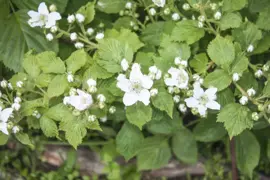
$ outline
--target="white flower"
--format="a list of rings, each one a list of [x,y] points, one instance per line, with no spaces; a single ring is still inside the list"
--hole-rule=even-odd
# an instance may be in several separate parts
[[[87,34],[90,36],[94,33],[94,29],[92,28],[88,28],[87,30]]]
[[[85,20],[85,19],[84,15],[81,14],[79,13],[75,15],[76,19],[79,23],[83,23]]]
[[[248,100],[248,97],[246,96],[242,96],[239,101],[240,103],[241,104],[243,105],[247,104]]]
[[[75,109],[79,111],[83,111],[87,109],[93,104],[93,100],[91,95],[87,93],[84,92],[84,91],[77,89],[77,91],[78,95],[70,96],[69,97],[69,98],[67,103],[74,107]]]
[[[106,100],[106,97],[102,94],[98,94],[97,97],[98,101],[103,102],[107,101]]]
[[[22,106],[18,103],[14,103],[13,102],[12,107],[15,111],[19,111],[19,110],[21,107]]]
[[[28,22],[31,27],[40,27],[51,28],[51,27],[56,25],[56,21],[61,19],[61,15],[57,12],[53,12],[49,13],[48,9],[45,3],[43,2],[39,4],[38,11],[39,12],[36,12],[32,10],[28,11],[28,16],[29,14],[30,18]]]
[[[180,101],[180,96],[179,95],[175,95],[173,98],[173,99],[175,103],[179,103]]]
[[[67,76],[68,83],[69,81],[70,83],[74,81],[74,77],[72,73],[70,71]]]
[[[205,91],[198,85],[194,85],[194,87],[193,96],[189,98],[185,99],[185,101],[188,107],[196,109],[201,116],[205,116],[206,114],[207,109],[220,110],[220,104],[215,101],[216,100],[216,96],[217,88],[210,88]]]
[[[100,121],[104,123],[105,122],[107,121],[107,116],[103,116],[105,117],[101,117],[100,120]]]
[[[236,82],[240,79],[240,77],[238,73],[234,73],[232,77],[233,81]]]
[[[252,119],[255,121],[259,120],[259,114],[257,112],[253,112],[252,115]]]
[[[203,28],[204,24],[203,23],[199,21],[198,23],[198,27],[201,28]]]
[[[14,100],[15,103],[21,103],[21,101],[22,101],[20,97],[16,97]]]
[[[206,19],[204,15],[200,15],[198,18],[198,19],[200,22],[204,22]]]
[[[75,16],[73,15],[69,15],[67,19],[68,23],[73,24],[71,23],[75,22]]]
[[[64,97],[63,102],[64,105],[68,105],[70,100],[70,97]]]
[[[75,48],[80,49],[82,49],[84,46],[84,44],[80,42],[76,42],[75,44]]]
[[[196,83],[200,85],[203,84],[204,80],[204,79],[199,76],[198,74],[195,74],[192,76],[195,81],[194,84]]]
[[[250,96],[254,96],[256,93],[256,91],[252,88],[251,88],[247,90],[247,94]]]
[[[48,41],[52,41],[54,38],[52,34],[51,33],[47,33],[49,34],[46,34],[46,38]]]
[[[152,0],[152,1],[156,6],[160,7],[164,7],[166,3],[166,0]]]
[[[129,67],[128,61],[124,58],[121,62],[121,66],[123,71],[127,71],[127,70]]]
[[[114,114],[116,111],[116,107],[115,106],[111,106],[109,109],[109,113],[112,114]]]
[[[16,81],[16,85],[18,88],[22,88],[23,84],[23,82],[22,81],[18,81],[17,83]]]
[[[187,108],[185,104],[179,104],[178,109],[183,113],[185,113],[187,110]]]
[[[172,20],[176,21],[180,20],[180,15],[177,13],[173,13],[172,16]]]
[[[87,80],[87,83],[89,87],[94,86],[98,85],[97,84],[96,80],[90,78],[90,79]]]
[[[263,67],[263,71],[267,72],[269,69],[269,65],[265,64]]]
[[[94,115],[89,115],[88,117],[88,121],[93,122],[98,118]]]
[[[58,31],[58,27],[56,26],[53,26],[53,28],[52,26],[50,30],[52,33],[56,33]]]
[[[12,132],[15,134],[19,132],[20,130],[18,126],[14,126],[12,129]]]
[[[154,97],[155,96],[158,94],[158,89],[154,88],[150,90],[150,96]]]
[[[33,116],[37,118],[38,120],[41,116],[41,114],[36,110],[35,110],[32,115]]]
[[[156,14],[156,10],[154,8],[150,8],[149,10],[149,14],[152,16],[154,16]]]
[[[97,33],[95,38],[96,40],[100,40],[104,38],[104,33]]]
[[[5,80],[2,80],[1,82],[1,86],[2,88],[6,88],[8,84],[9,83]]]
[[[153,79],[159,80],[160,78],[161,80],[162,75],[162,71],[160,70],[155,66],[151,66],[150,68],[149,66],[149,73],[150,71],[149,75],[153,81]]]
[[[247,49],[247,52],[253,52],[254,48],[255,47],[251,44],[250,44]]]
[[[190,5],[188,3],[184,3],[182,7],[183,9],[187,11],[188,10],[190,9]]]
[[[220,20],[222,15],[221,12],[217,11],[214,15],[214,17],[216,20]]]
[[[8,126],[7,122],[10,117],[12,116],[13,110],[12,108],[7,108],[3,110],[1,108],[0,111],[0,131],[7,135],[9,134],[8,130]]]
[[[166,78],[165,80],[165,84],[168,86],[175,86],[181,89],[185,89],[188,85],[189,77],[187,72],[183,69],[178,69],[171,67],[168,71],[169,74],[171,74],[171,78]]]
[[[132,7],[132,3],[131,2],[127,2],[125,6],[126,9],[131,9]]]
[[[57,7],[53,4],[49,6],[49,10],[52,12],[55,12],[57,9]]]
[[[70,37],[71,41],[76,41],[78,37],[77,35],[78,34],[74,32],[70,34]]]
[[[156,66],[152,66],[150,67],[149,68],[149,72],[155,74],[158,72],[158,68]]]
[[[124,74],[120,74],[117,78],[117,87],[121,89],[121,90],[125,92],[123,99],[123,103],[127,106],[130,106],[134,104],[139,101],[143,102],[145,105],[149,105],[150,101],[150,94],[149,89],[153,86],[153,82],[149,76],[145,75],[142,74],[140,67],[140,65],[136,63],[134,63],[131,70],[129,79],[128,80]]]
[[[161,79],[162,75],[162,71],[158,69],[157,73],[156,74],[155,79],[157,80]]]
[[[256,71],[255,74],[256,77],[259,78],[263,75],[263,71],[259,69],[259,70]]]

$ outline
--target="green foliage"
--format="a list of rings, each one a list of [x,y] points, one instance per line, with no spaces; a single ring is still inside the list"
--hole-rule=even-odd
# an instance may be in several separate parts
[[[0,133],[0,144],[1,146],[6,144],[8,140],[8,135],[4,134],[5,133]]]
[[[50,83],[48,87],[47,94],[48,92],[48,97],[50,98],[59,96],[63,94],[64,93],[68,86],[68,82],[66,76],[67,75],[58,75],[54,77]]]
[[[69,72],[70,72],[74,73],[82,68],[86,63],[89,59],[89,57],[87,53],[83,50],[78,50],[74,52],[70,55],[70,57],[66,60],[67,70]]]
[[[190,65],[197,73],[202,74],[206,73],[207,69],[208,62],[208,58],[206,54],[204,53],[200,53],[202,54],[198,54],[190,61]]]
[[[35,147],[32,143],[28,135],[28,134],[20,132],[20,133],[15,134],[16,139],[21,143],[28,146],[32,149],[36,148]]]
[[[93,2],[88,2],[88,3],[80,8],[77,12],[83,15],[84,15],[85,19],[84,24],[88,24],[92,22],[94,20],[95,12],[94,6],[95,8],[95,3]]]
[[[225,71],[221,69],[218,69],[213,72],[207,75],[205,79],[204,84],[207,87],[215,87],[220,91],[226,88],[231,84],[232,80],[228,73]]]
[[[221,18],[220,25],[221,30],[225,30],[231,28],[236,28],[240,27],[240,26],[242,22],[242,18],[240,14],[236,13],[227,13]]]
[[[167,113],[172,119],[173,113],[174,103],[172,98],[170,94],[165,90],[160,89],[159,92],[159,96],[153,97],[152,100],[153,106],[159,109],[159,110],[167,112]]]
[[[40,126],[44,134],[48,137],[57,137],[58,135],[58,129],[56,124],[53,120],[49,118],[45,115],[46,116],[42,116],[40,120]]]
[[[97,8],[101,11],[107,13],[117,13],[121,10],[125,8],[124,7],[126,3],[126,1],[124,0],[113,0],[109,1],[105,0],[99,0],[97,4]]]

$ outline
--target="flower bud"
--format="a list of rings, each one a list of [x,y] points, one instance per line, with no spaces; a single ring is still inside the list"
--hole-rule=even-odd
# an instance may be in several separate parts
[[[158,89],[154,88],[150,90],[150,95],[153,97],[157,95],[158,93]]]
[[[189,90],[188,92],[187,90],[187,96],[189,97],[193,96],[193,90]]]
[[[163,9],[165,10],[163,11],[165,15],[169,15],[171,12],[169,8],[165,8],[167,9]]]
[[[96,80],[95,80],[91,78],[87,80],[87,83],[89,87],[92,86],[96,86],[97,84]]]
[[[76,49],[80,49],[84,48],[84,44],[80,42],[76,42],[74,46],[75,46]]]
[[[101,117],[100,120],[101,122],[105,123],[107,120],[107,116],[103,116],[105,117]]]
[[[90,36],[94,33],[94,29],[92,28],[88,28],[87,30],[87,34]]]
[[[180,96],[179,95],[175,95],[173,98],[173,99],[175,103],[179,103],[180,101]]]
[[[233,81],[235,82],[239,81],[240,77],[238,73],[234,73],[232,77]]]
[[[11,83],[8,83],[8,88],[11,90],[13,90],[13,87]]]
[[[120,16],[123,16],[124,15],[124,11],[122,9],[119,13]]]
[[[21,107],[22,106],[18,103],[13,103],[11,107],[16,111],[20,111],[19,110]]]
[[[217,9],[217,4],[215,3],[210,3],[210,7],[212,11],[213,9],[213,11]]]
[[[204,25],[202,21],[201,23],[199,20],[198,25],[198,27],[201,28],[203,28]]]
[[[267,72],[269,69],[269,65],[265,64],[262,69],[263,69],[263,71]]]
[[[58,27],[56,26],[53,26],[53,28],[52,26],[50,30],[52,33],[56,33],[58,31]]]
[[[12,132],[15,134],[19,132],[20,130],[19,126],[15,126],[12,128]]]
[[[105,107],[105,103],[103,102],[99,102],[98,106],[99,106],[100,109],[103,109]]]
[[[109,113],[112,114],[114,114],[116,111],[116,107],[115,106],[111,106],[109,109]]]
[[[172,19],[173,21],[177,21],[180,20],[180,15],[177,13],[173,13],[172,15]]]
[[[185,104],[179,104],[178,109],[181,111],[179,112],[185,113],[187,110],[187,108]]]
[[[107,101],[106,100],[106,97],[102,94],[98,94],[97,97],[98,101],[103,102]]]
[[[255,95],[256,93],[256,91],[252,88],[251,88],[247,90],[247,93],[250,97]]]
[[[264,106],[261,104],[258,105],[258,110],[262,112],[263,110],[264,112]]]
[[[74,81],[74,77],[72,73],[70,71],[67,76],[68,83],[69,81],[70,83]]]
[[[100,40],[104,38],[104,33],[97,33],[95,38],[96,40]]]
[[[75,15],[76,19],[78,22],[78,23],[82,23],[86,20],[85,19],[84,15],[83,15],[79,13]]]
[[[70,34],[70,37],[71,41],[76,41],[78,37],[77,35],[78,34],[74,32]]]
[[[132,3],[131,2],[127,2],[125,6],[126,9],[131,9],[132,7]]]
[[[214,15],[214,17],[216,20],[220,20],[222,15],[221,12],[217,11]]]
[[[127,71],[129,67],[128,61],[124,58],[123,60],[122,58],[121,65],[123,71]]]
[[[239,104],[246,105],[248,101],[248,97],[246,96],[242,96],[239,101],[241,103]]]
[[[168,87],[168,91],[171,95],[172,94],[174,93],[174,88],[172,87]]]
[[[52,34],[51,33],[47,33],[49,34],[46,34],[46,38],[48,41],[52,41],[54,38]]]
[[[88,119],[89,122],[93,122],[98,118],[94,115],[90,115],[89,114]]]
[[[156,10],[154,8],[150,8],[149,13],[152,17],[153,16],[156,14]]]
[[[20,97],[16,97],[14,100],[14,102],[19,104],[20,102],[21,104],[21,100],[22,101]]]
[[[52,12],[56,12],[57,10],[57,9],[56,5],[53,4],[49,6],[49,10]]]
[[[198,18],[198,19],[200,22],[204,22],[206,19],[204,15],[200,15]]]
[[[74,116],[79,116],[81,114],[79,110],[75,109],[74,109],[72,113]]]
[[[75,88],[71,88],[69,92],[70,97],[71,96],[75,96],[77,94],[77,90]]]
[[[67,19],[68,23],[71,24],[75,22],[75,16],[73,15],[69,15]]]
[[[255,121],[259,120],[259,114],[257,112],[253,112],[252,115],[252,119]]]
[[[188,3],[184,3],[182,7],[183,9],[187,11],[188,10],[190,9],[190,5]]]
[[[178,94],[179,92],[180,94],[180,89],[178,87],[174,87],[174,93]]]
[[[18,88],[22,88],[24,83],[22,81],[18,81],[17,83],[16,81],[16,85]]]
[[[1,86],[2,88],[6,88],[8,84],[9,83],[5,80],[2,80],[1,82]]]
[[[255,47],[251,44],[250,44],[247,49],[247,52],[253,52],[254,48]]]
[[[259,78],[263,75],[263,71],[259,69],[259,70],[256,71],[255,74],[256,77]]]
[[[91,86],[88,88],[88,92],[91,93],[96,93],[97,91],[97,90],[96,86]]]

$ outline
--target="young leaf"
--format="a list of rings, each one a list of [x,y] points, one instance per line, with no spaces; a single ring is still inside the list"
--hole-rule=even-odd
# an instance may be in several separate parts
[[[247,3],[247,0],[236,0],[238,1],[232,0],[224,0],[223,5],[223,11],[234,11],[239,10],[243,8],[244,8]]]
[[[220,104],[222,108],[226,106],[228,104],[235,102],[234,94],[233,93],[231,89],[229,88],[227,88],[217,93],[217,102]]]
[[[171,157],[171,153],[168,142],[166,137],[160,136],[155,136],[147,138],[146,138],[142,144],[138,154],[137,159],[138,169],[141,170],[157,169],[167,165]]]
[[[198,153],[196,141],[192,133],[188,129],[184,128],[183,128],[173,135],[172,140],[172,149],[177,158],[185,163],[192,164],[197,163]]]
[[[264,9],[264,10],[260,12],[259,17],[257,20],[256,25],[261,29],[266,30],[270,30],[270,17],[269,19],[270,12],[270,8],[268,8]]]
[[[24,58],[23,65],[23,67],[27,74],[29,74],[32,78],[36,78],[40,73],[40,69],[38,64],[38,60],[36,56],[35,55],[27,54],[26,54]]]
[[[41,117],[40,122],[40,126],[44,134],[48,137],[57,137],[58,135],[58,129],[56,124],[53,120],[49,118],[45,115]]]
[[[0,146],[5,145],[7,143],[8,139],[9,136],[1,132],[0,133]]]
[[[126,161],[127,161],[136,155],[144,139],[143,135],[139,129],[135,126],[127,122],[122,126],[122,127],[118,134],[117,133],[116,141],[117,151],[125,157]]]
[[[21,132],[17,133],[16,132],[15,136],[18,141],[25,145],[27,145],[32,149],[36,148],[35,147],[31,141],[28,135],[28,134]]]
[[[77,71],[83,67],[89,58],[88,54],[82,49],[80,50],[78,50],[72,53],[70,57],[66,60],[67,70],[68,72],[72,72],[73,74]]]
[[[237,54],[235,59],[231,65],[231,71],[230,69],[231,74],[236,73],[241,74],[246,70],[248,69],[249,60],[248,59],[244,54],[240,53]]]
[[[260,157],[260,145],[255,136],[249,131],[244,131],[244,132],[240,134],[241,135],[235,137],[236,155],[237,166],[242,173],[248,176],[251,180],[254,168],[258,165]]]
[[[66,76],[67,75],[58,75],[56,76],[55,76],[53,80],[51,82],[48,87],[47,93],[49,97],[50,98],[59,96],[63,94],[67,88],[68,86],[68,82]]]
[[[170,37],[176,41],[182,42],[186,42],[188,44],[192,44],[199,40],[203,37],[205,33],[203,29],[198,27],[198,22],[194,20],[184,20],[186,21],[181,21],[177,23],[175,28],[174,29],[173,28],[172,37]]]
[[[228,68],[233,61],[235,57],[235,50],[232,42],[228,39],[224,38],[220,36],[217,36],[209,45],[207,51],[212,61],[213,61],[218,65],[224,68]]]
[[[263,94],[264,96],[268,96],[269,98],[270,94],[270,83],[269,79],[266,83],[266,84],[263,90]]]
[[[76,12],[81,14],[84,15],[85,19],[84,24],[88,24],[93,21],[95,14],[95,2],[88,2],[88,3],[80,8],[80,9]]]
[[[99,0],[97,4],[97,7],[100,11],[111,14],[112,13],[118,13],[125,8],[126,0],[109,0],[111,1],[105,0]]]
[[[236,28],[240,27],[240,26],[242,22],[242,18],[240,14],[238,13],[227,13],[221,18],[220,22],[220,26],[221,30],[225,30],[231,28]]]
[[[172,96],[164,89],[159,89],[159,92],[157,96],[151,98],[152,100],[153,105],[160,110],[167,112],[167,113],[172,119],[173,114],[174,102]]]
[[[152,114],[152,108],[150,106],[146,106],[142,103],[137,103],[134,105],[130,106],[126,108],[126,114],[127,118],[130,123],[135,125],[139,127],[139,129],[142,129],[142,126],[151,120]]]
[[[238,135],[246,129],[251,129],[253,126],[253,121],[251,117],[251,111],[245,106],[235,103],[232,103],[225,106],[218,115],[217,123],[218,122],[223,122],[225,127],[229,134],[230,138],[231,138]]]
[[[208,62],[208,58],[206,54],[205,53],[201,53],[201,54],[194,55],[196,56],[190,61],[190,65],[198,74],[202,74],[206,73],[207,69]]]
[[[65,72],[66,70],[66,68],[64,62],[58,57],[57,57],[55,52],[50,51],[46,51],[46,52],[41,53],[36,56],[37,60],[37,62],[41,70],[45,73],[57,73],[61,74]]]
[[[204,86],[209,87],[215,87],[220,91],[226,88],[231,84],[232,80],[231,76],[225,71],[221,69],[218,69],[213,72],[207,75],[204,81]]]

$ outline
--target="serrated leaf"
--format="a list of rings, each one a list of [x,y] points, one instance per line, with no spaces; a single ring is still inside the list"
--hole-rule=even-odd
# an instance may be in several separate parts
[[[171,157],[171,154],[168,142],[166,137],[158,136],[152,136],[154,137],[149,137],[144,140],[137,156],[137,161],[138,169],[141,170],[157,169],[167,165]]]
[[[50,137],[57,137],[58,135],[58,129],[56,124],[53,120],[49,118],[45,115],[41,117],[40,122],[40,126],[42,130],[45,135],[45,136]]]
[[[35,83],[36,81],[36,84],[40,87],[48,87],[48,86],[52,80],[54,76],[51,74],[40,74],[36,79]]]
[[[127,122],[122,126],[122,127],[116,137],[116,142],[117,150],[120,154],[124,156],[126,160],[127,161],[136,155],[140,148],[141,144],[142,144],[144,139],[143,135],[139,129],[135,126]]]
[[[196,42],[201,39],[204,35],[205,33],[203,29],[198,27],[198,22],[194,20],[186,20],[177,23],[175,28],[173,29],[172,36],[171,38],[175,40],[173,41],[185,42],[188,44],[192,44]]]
[[[23,67],[27,74],[31,76],[32,78],[36,78],[40,73],[41,70],[40,69],[38,64],[38,60],[36,56],[35,55],[27,54],[26,54],[24,58],[23,65]]]
[[[255,77],[254,78],[254,74],[250,72],[244,72],[242,75],[242,76],[238,82],[237,83],[246,91],[251,88],[252,88],[256,91],[258,91],[258,83]],[[236,89],[235,94],[240,95],[242,95],[238,89],[237,91]]]
[[[72,53],[68,59],[66,60],[67,70],[68,72],[72,72],[73,74],[83,67],[89,58],[88,54],[83,50],[85,49],[80,49],[82,50],[78,50]]]
[[[48,102],[46,98],[39,98],[34,100],[28,101],[23,101],[23,103],[21,105],[21,110],[20,108],[21,113],[25,116],[29,116],[32,115],[33,111],[37,109],[36,108],[40,107],[44,107],[48,106]]]
[[[142,129],[142,126],[151,120],[152,114],[152,108],[150,106],[146,106],[142,103],[138,102],[140,103],[136,103],[135,105],[129,106],[126,109],[126,114],[127,118],[130,123],[135,125],[139,127],[139,129]]]
[[[231,74],[236,73],[241,74],[248,69],[249,60],[248,59],[243,53],[239,53],[237,54],[235,59],[231,65]]]
[[[105,69],[95,62],[85,71],[83,78],[85,82],[90,78],[97,79],[106,79],[111,77],[115,74],[106,71],[106,69]]]
[[[224,0],[223,5],[223,11],[234,11],[239,10],[245,7],[247,3],[247,0],[236,0],[238,1],[232,0]]]
[[[113,26],[116,30],[120,30],[121,28],[130,29],[133,27],[130,25],[130,22],[134,19],[131,17],[125,16],[123,17],[118,18],[114,23]]]
[[[35,147],[31,141],[28,135],[28,134],[21,132],[17,133],[16,132],[15,136],[18,141],[25,145],[27,145],[32,149],[36,148]]]
[[[225,71],[221,69],[216,69],[215,71],[207,75],[204,81],[204,86],[209,88],[210,87],[215,87],[220,91],[226,88],[231,84],[232,80],[231,76]]]
[[[269,49],[270,47],[270,33],[266,33],[268,34],[264,34],[264,35],[260,41],[258,42],[257,46],[253,52],[253,54],[259,54],[263,53]]]
[[[172,140],[172,148],[173,152],[179,160],[183,161],[184,163],[193,164],[197,162],[198,154],[197,146],[196,141],[192,133],[189,129],[183,128],[173,135]]]
[[[159,89],[159,94],[158,92],[157,96],[151,98],[152,102],[154,107],[158,108],[159,110],[167,112],[167,113],[172,119],[173,114],[174,102],[172,97],[165,89],[163,90],[164,89]]]
[[[251,113],[249,109],[245,106],[235,103],[232,103],[225,106],[218,115],[217,123],[218,122],[223,122],[225,127],[229,134],[230,138],[231,138],[238,135],[246,129],[251,129],[253,126],[253,121],[251,117]]]
[[[201,119],[200,121],[193,130],[193,134],[194,134],[196,140],[202,142],[213,142],[221,140],[227,133],[227,132],[224,127],[221,123],[216,122],[216,116],[214,115],[210,115],[212,116],[208,116],[207,119]]]
[[[118,40],[110,38],[103,41],[99,43],[99,49],[98,53],[99,55],[98,64],[105,68],[108,72],[115,73],[122,71],[121,65],[120,65],[122,60],[125,58],[129,63],[131,63],[133,58],[133,52],[132,50],[127,43],[124,43]]]
[[[254,168],[258,165],[260,157],[260,145],[255,136],[249,131],[244,131],[244,132],[239,135],[240,136],[235,137],[235,146],[236,156],[237,166],[241,172],[242,173],[246,175],[250,178],[252,179],[253,172]]]
[[[93,21],[95,14],[95,2],[88,2],[87,4],[81,7],[80,8],[80,9],[76,12],[81,14],[84,15],[85,19],[84,24],[88,24]]]
[[[9,136],[1,132],[0,133],[0,146],[5,145],[7,143]]]
[[[66,70],[66,68],[64,62],[58,57],[57,57],[55,52],[50,51],[46,51],[46,52],[41,53],[36,56],[37,60],[37,62],[41,70],[45,73],[57,73],[61,74],[65,72]]]
[[[11,15],[8,19],[1,20],[0,27],[0,58],[7,67],[17,72],[22,70],[22,65],[24,54],[27,50],[33,49],[37,52],[41,52],[46,50],[50,50],[58,52],[58,43],[56,40],[49,42],[47,41],[41,28],[31,28],[27,22],[29,18],[27,14],[27,10],[20,10]]]
[[[208,58],[206,54],[205,53],[201,53],[201,54],[194,55],[196,56],[190,61],[190,65],[198,74],[202,74],[206,73],[208,66]]]
[[[48,87],[47,93],[49,98],[56,97],[62,95],[64,93],[68,86],[68,83],[66,75],[59,75],[55,76],[51,82]]]
[[[249,0],[249,11],[253,13],[260,12],[264,10],[265,8],[269,8],[270,7],[269,2],[269,0],[260,0],[260,2],[259,4],[257,0]]]
[[[220,107],[225,107],[225,105],[235,102],[234,94],[233,93],[231,89],[229,88],[227,88],[217,93],[217,102],[222,106]]]
[[[267,8],[265,9],[261,12],[260,13],[258,18],[256,24],[260,29],[266,30],[270,30],[270,17],[269,19],[270,13],[270,8]]]
[[[72,120],[73,118],[72,112],[68,109],[68,107],[61,103],[59,104],[58,104],[50,108],[50,109],[44,114],[48,117],[56,121],[65,121]]]
[[[226,68],[230,67],[229,66],[233,61],[235,57],[235,52],[233,44],[231,41],[220,36],[217,36],[213,41],[212,40],[208,46],[207,52],[211,59],[213,61],[219,66]]]
[[[225,30],[231,28],[236,28],[240,27],[240,26],[242,22],[242,18],[240,14],[238,13],[228,13],[223,16],[222,17],[220,21],[220,26],[221,30]]]
[[[153,65],[154,63],[153,58],[151,58],[155,55],[152,53],[138,52],[136,55],[136,57],[135,62],[140,64],[142,72],[145,74],[149,73],[149,67]]]
[[[118,13],[121,11],[119,10],[124,10],[126,2],[126,0],[109,0],[111,1],[105,0],[99,0],[97,4],[97,7],[100,11],[111,14],[112,13]]]
[[[263,90],[263,95],[267,97],[269,97],[270,95],[270,81],[268,80],[265,85],[264,89]]]

